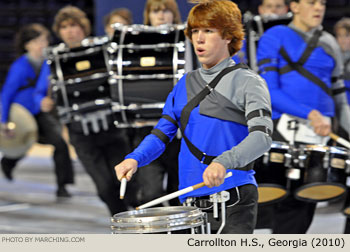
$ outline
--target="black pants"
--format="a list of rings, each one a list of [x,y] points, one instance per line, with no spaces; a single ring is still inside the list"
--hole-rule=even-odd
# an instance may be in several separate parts
[[[178,190],[178,156],[180,149],[181,141],[175,137],[172,142],[168,144],[165,151],[158,159],[147,165],[138,169],[138,182],[141,188],[141,202],[145,203],[162,196],[166,193],[167,194],[174,192]],[[134,129],[132,135],[132,148],[137,147],[141,142],[150,132],[152,128],[150,127],[143,127],[145,128]],[[175,206],[180,204],[178,197],[169,201],[169,205]],[[164,176],[167,172],[167,184],[166,191],[163,190],[163,184]]]
[[[41,112],[35,116],[36,121],[38,126],[39,134],[39,143],[45,144],[49,144],[54,146],[54,151],[53,156],[55,167],[56,181],[58,186],[62,186],[66,184],[70,184],[74,183],[74,173],[72,163],[69,154],[68,147],[66,143],[62,137],[61,131],[62,129],[60,124],[56,118],[52,114],[48,113]],[[12,159],[4,157],[1,161],[1,165],[7,167],[8,169],[12,169],[16,166],[17,162],[23,158]]]
[[[227,207],[229,206],[237,201],[237,197],[238,199],[236,188],[234,188],[227,190],[230,194],[230,200],[226,202],[226,223],[221,233],[226,234],[252,234],[254,230],[256,224],[257,216],[257,204],[258,194],[256,186],[251,184],[240,186],[238,188],[240,197],[240,201],[235,205],[231,207]],[[206,211],[208,214],[208,221],[211,226],[211,232],[216,233],[219,229],[222,222],[221,217],[221,209],[219,206],[219,218],[217,219],[213,217],[212,210]],[[202,207],[195,204],[200,208]],[[203,199],[204,197],[199,198]]]
[[[130,182],[128,182],[124,201],[119,199],[120,183],[117,179],[114,168],[117,164],[121,162],[130,151],[126,130],[124,129],[118,129],[110,125],[110,129],[106,131],[102,131],[98,133],[91,133],[87,136],[82,133],[80,123],[74,123],[69,125],[68,125],[70,140],[75,149],[77,154],[85,169],[93,181],[96,187],[98,195],[103,202],[107,205],[111,215],[128,210],[127,209],[127,204],[138,204],[133,202],[129,202],[125,203],[125,201],[131,201],[137,193],[135,190],[138,190],[134,186],[134,179]]]

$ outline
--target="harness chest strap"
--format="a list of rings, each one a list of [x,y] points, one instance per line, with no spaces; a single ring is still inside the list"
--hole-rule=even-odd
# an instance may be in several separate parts
[[[192,111],[206,96],[210,94],[219,82],[223,76],[230,72],[240,68],[247,69],[249,68],[243,64],[237,64],[237,65],[223,69],[210,83],[205,86],[205,88],[189,101],[183,109],[181,113],[180,124],[180,129],[182,133],[182,137],[184,138],[185,142],[188,147],[190,151],[201,163],[209,165],[216,156],[212,156],[208,155],[200,150],[189,140],[185,134],[185,129],[188,123],[189,118]],[[256,110],[249,113],[246,118],[249,120],[255,117],[264,116],[271,116],[271,112],[260,109],[261,110]],[[158,129],[154,129],[151,133],[157,136],[166,144],[169,142],[169,138],[162,132]],[[271,130],[264,126],[254,126],[249,129],[249,132],[258,131],[262,131],[271,136],[272,133]],[[173,123],[174,125],[178,126],[176,121],[168,115],[164,115],[161,117]],[[238,168],[236,169],[240,170],[249,170],[253,168],[253,162],[244,167]]]

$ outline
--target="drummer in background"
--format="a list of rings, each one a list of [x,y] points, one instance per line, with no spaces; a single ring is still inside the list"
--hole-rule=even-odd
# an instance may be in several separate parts
[[[350,128],[350,111],[346,99],[343,81],[338,78],[342,73],[342,65],[341,53],[335,39],[328,33],[322,30],[322,23],[326,8],[326,0],[301,0],[297,1],[291,0],[290,8],[294,15],[291,23],[287,26],[276,26],[266,31],[259,41],[258,50],[258,62],[261,75],[267,82],[270,92],[273,111],[272,116],[275,128],[272,140],[288,142],[292,141],[311,144],[324,144],[330,138],[326,138],[331,131],[331,118],[339,115],[340,125],[349,132]],[[306,233],[312,221],[315,210],[316,203],[307,203],[293,199],[292,192],[290,197],[272,206],[271,222],[273,233]],[[303,125],[300,121],[297,137],[278,125],[288,119],[290,115],[308,120],[309,124]],[[288,58],[299,65],[303,70],[296,71],[293,67],[286,62]],[[310,40],[317,41],[317,34],[321,34],[317,42],[313,42],[315,48],[310,47],[306,52],[300,48],[306,48]]]
[[[260,16],[265,17],[278,17],[287,14],[288,10],[288,6],[285,1],[286,0],[260,0],[261,4],[258,7],[258,12]]]
[[[80,122],[72,122],[67,125],[69,133],[70,141],[75,148],[77,154],[84,167],[94,183],[96,187],[98,195],[103,202],[107,205],[111,215],[127,210],[126,203],[119,199],[119,194],[120,184],[117,182],[113,168],[115,163],[121,161],[129,149],[124,131],[120,129],[116,129],[114,125],[109,125],[109,130],[96,133],[92,133],[88,135],[84,135]],[[90,23],[85,13],[77,7],[71,6],[66,6],[58,11],[54,19],[53,30],[57,36],[62,40],[68,48],[75,48],[80,46],[83,39],[90,35],[91,28]],[[39,85],[37,89],[36,101],[43,105],[44,101],[50,99],[52,105],[52,100],[46,96],[48,88],[48,83],[47,78],[39,79]],[[47,110],[52,109],[52,106],[45,106]]]
[[[258,8],[258,14],[263,17],[267,18],[271,18],[272,17],[277,18],[284,15],[288,13],[288,6],[285,1],[286,0],[261,0],[259,5]],[[234,59],[236,63],[242,62],[243,63],[247,63],[247,58],[246,51],[247,49],[246,44],[244,39],[242,48],[237,54],[233,56],[233,61]]]
[[[59,197],[71,197],[70,193],[66,190],[66,184],[74,184],[74,172],[67,145],[61,134],[62,130],[61,126],[54,116],[46,111],[44,107],[37,106],[34,101],[35,86],[37,85],[38,76],[42,73],[45,78],[48,78],[48,71],[49,67],[44,58],[43,52],[49,43],[49,32],[42,24],[34,23],[22,27],[17,34],[15,43],[17,52],[19,56],[17,60],[12,64],[9,71],[1,93],[2,106],[1,117],[1,133],[11,137],[12,131],[8,126],[9,113],[11,104],[18,103],[27,109],[34,117],[38,126],[40,143],[53,145],[55,149],[53,155],[57,187],[56,195]],[[16,165],[23,157],[14,159],[3,157],[1,161],[1,167],[5,177],[9,180],[13,180],[13,170]]]
[[[198,151],[204,153],[203,158],[195,157],[193,153],[193,148],[189,148],[183,138],[179,155],[179,169],[180,189],[205,181],[206,186],[184,195],[180,196],[180,202],[185,202],[188,197],[195,197],[196,201],[202,198],[208,199],[210,195],[225,190],[230,193],[230,199],[226,204],[226,224],[222,233],[253,233],[256,221],[257,203],[258,194],[252,166],[252,162],[270,148],[272,124],[270,116],[271,111],[269,95],[265,81],[252,71],[237,65],[237,69],[230,72],[221,79],[215,89],[198,105],[191,111],[187,125],[185,125],[185,135]],[[115,167],[118,179],[125,175],[129,180],[137,170],[142,171],[143,166],[155,159],[164,151],[166,144],[161,138],[171,141],[176,134],[183,110],[186,104],[202,90],[207,89],[206,84],[210,82],[224,69],[235,64],[231,56],[240,49],[244,35],[240,11],[235,3],[230,1],[204,0],[195,5],[190,11],[187,23],[186,35],[190,38],[194,46],[198,59],[203,64],[201,68],[186,74],[182,77],[168,97],[163,112],[163,116],[153,130],[132,153],[128,155],[124,161]],[[213,232],[220,224],[209,218]],[[232,171],[233,176],[223,180],[227,171]],[[238,204],[231,206],[238,198],[236,188],[241,198]],[[210,106],[211,110],[203,109]],[[238,110],[240,113],[231,113]]]
[[[165,174],[167,174],[167,178],[166,193],[177,191],[178,187],[178,155],[180,148],[180,140],[176,135],[174,139],[168,146],[163,155],[153,162],[143,168],[138,176],[140,183],[142,195],[142,202],[144,203],[164,195],[163,182]],[[144,25],[157,26],[167,24],[181,24],[181,19],[179,10],[175,0],[148,0],[145,5],[144,12]],[[142,140],[151,132],[152,127],[144,127],[142,128],[134,129],[134,138],[132,141],[133,148],[139,145]],[[173,199],[168,203],[171,205],[179,205],[178,199]]]
[[[350,18],[343,18],[337,22],[334,27],[334,29],[335,35],[342,52],[344,65],[344,81],[349,105],[350,103]]]
[[[119,23],[125,25],[130,25],[133,23],[133,19],[132,14],[127,8],[118,8],[113,10],[104,17],[104,24],[105,32],[110,38],[113,37],[114,31],[114,30],[111,25],[115,23]]]
[[[344,82],[346,89],[347,97],[349,105],[350,103],[350,18],[344,17],[336,23],[334,27],[334,31],[337,41],[340,46],[342,53],[343,57],[344,69]],[[350,218],[348,217],[347,216],[345,226],[344,233],[349,234],[350,234]],[[343,137],[346,137],[343,129],[340,129],[339,135]],[[348,186],[347,192],[348,196],[347,196],[349,199],[350,195],[350,189]]]

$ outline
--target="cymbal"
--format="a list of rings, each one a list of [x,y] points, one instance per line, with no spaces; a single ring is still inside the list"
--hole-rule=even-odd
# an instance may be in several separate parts
[[[29,149],[38,139],[38,127],[36,121],[34,117],[26,108],[19,104],[13,103],[11,106],[9,117],[9,122],[13,123],[14,131],[14,137],[9,138],[4,136],[5,135],[0,134],[0,150],[5,157],[12,158],[18,158],[24,155]]]

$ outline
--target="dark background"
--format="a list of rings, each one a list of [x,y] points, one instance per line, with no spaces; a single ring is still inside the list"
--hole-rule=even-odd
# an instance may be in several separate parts
[[[114,8],[125,7],[130,9],[133,13],[134,23],[143,23],[143,12],[145,0],[78,0],[74,1],[68,0],[0,0],[0,84],[2,84],[6,75],[9,65],[16,58],[13,46],[13,39],[16,32],[22,25],[34,22],[38,22],[44,24],[47,28],[51,28],[55,14],[62,7],[71,4],[80,8],[86,12],[92,23],[93,31],[93,35],[100,35],[104,34],[103,27],[103,16]],[[327,9],[324,24],[325,31],[333,32],[333,25],[341,18],[345,16],[350,16],[350,0],[329,0],[327,3]],[[234,0],[239,6],[243,14],[248,10],[256,14],[259,0]],[[185,21],[188,13],[193,5],[188,3],[187,0],[177,0],[181,13],[182,21]],[[59,42],[53,35],[53,43]]]

